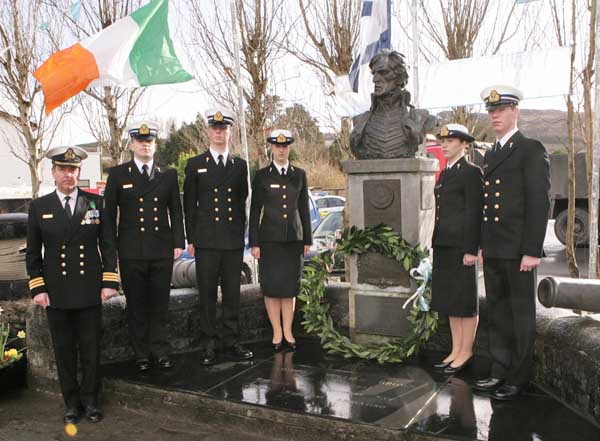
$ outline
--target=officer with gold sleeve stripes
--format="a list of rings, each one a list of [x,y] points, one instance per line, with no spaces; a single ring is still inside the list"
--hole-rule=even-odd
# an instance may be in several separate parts
[[[87,155],[86,151],[77,147],[57,147],[48,151],[46,157],[52,160],[52,174],[56,184],[56,191],[30,202],[28,221],[26,261],[30,290],[35,304],[45,308],[51,333],[60,385],[66,408],[64,415],[64,423],[77,423],[83,411],[89,421],[96,422],[102,419],[99,397],[101,380],[100,371],[100,345],[102,321],[102,303],[115,295],[118,284],[115,249],[107,238],[102,227],[104,218],[102,197],[77,188],[81,162]],[[81,382],[77,377],[78,357],[81,361]]]

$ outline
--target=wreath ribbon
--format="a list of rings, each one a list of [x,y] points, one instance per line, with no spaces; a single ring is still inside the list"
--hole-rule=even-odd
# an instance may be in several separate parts
[[[409,273],[411,277],[420,282],[418,288],[414,294],[408,298],[401,309],[406,309],[407,305],[413,300],[413,309],[418,303],[420,310],[425,312],[429,311],[429,305],[425,297],[425,293],[427,285],[431,277],[432,271],[432,267],[428,258],[423,258],[417,267],[411,269]]]

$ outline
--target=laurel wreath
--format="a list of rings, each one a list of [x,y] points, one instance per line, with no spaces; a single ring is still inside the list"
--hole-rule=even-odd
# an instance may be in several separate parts
[[[429,310],[427,306],[431,298],[431,280],[426,281],[426,286],[421,289],[425,302],[415,301],[407,319],[412,326],[412,333],[377,345],[363,345],[355,343],[336,329],[329,313],[330,306],[324,297],[328,271],[332,266],[335,259],[341,258],[345,255],[375,252],[397,260],[407,271],[416,266],[424,259],[428,257],[428,251],[410,245],[388,226],[381,224],[376,226],[359,229],[355,227],[346,228],[337,240],[333,250],[324,252],[314,257],[305,267],[299,297],[303,319],[302,323],[307,333],[319,335],[322,347],[330,353],[340,354],[346,358],[359,358],[369,360],[375,360],[379,363],[400,363],[417,353],[421,347],[437,330],[437,313]],[[419,287],[424,283],[421,279],[416,281]]]

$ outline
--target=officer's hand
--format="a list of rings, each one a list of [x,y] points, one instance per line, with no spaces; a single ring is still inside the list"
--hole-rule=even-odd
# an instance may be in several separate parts
[[[183,249],[181,248],[174,248],[174,260],[178,259],[181,255],[183,251]]]
[[[113,297],[117,295],[117,293],[116,289],[110,288],[102,288],[101,291],[101,298],[103,303],[107,301]]]
[[[252,247],[251,249],[251,253],[254,258],[258,260],[260,259],[260,247]]]
[[[520,271],[530,271],[536,268],[541,262],[541,258],[524,255],[522,258],[520,266]]]
[[[463,264],[466,266],[473,266],[478,261],[478,257],[479,256],[466,253],[463,257]]]
[[[478,252],[478,259],[480,264],[483,265],[483,259],[484,261],[483,254],[483,253],[481,249]]]
[[[50,306],[50,300],[48,294],[44,292],[45,293],[40,293],[34,296],[33,299],[33,303],[45,309],[46,307]]]
[[[311,247],[310,245],[304,245],[304,256],[307,256],[309,254]]]
[[[195,249],[193,244],[189,244],[187,248],[189,254],[193,257],[195,256]]]

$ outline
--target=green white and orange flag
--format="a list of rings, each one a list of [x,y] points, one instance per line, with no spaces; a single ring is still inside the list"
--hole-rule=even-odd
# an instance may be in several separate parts
[[[182,66],[175,52],[168,25],[168,0],[152,0],[151,2],[96,34],[70,47],[52,55],[47,61],[34,72],[34,76],[41,84],[45,100],[47,114],[70,98],[91,86],[113,86],[134,87],[190,81],[193,78]]]

